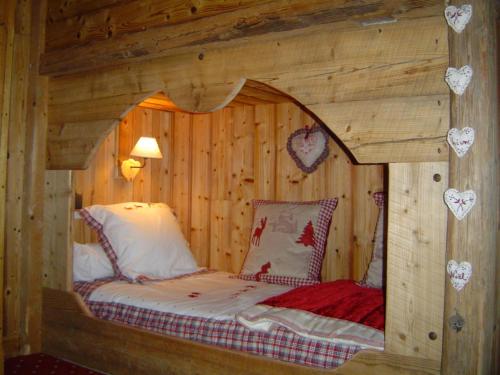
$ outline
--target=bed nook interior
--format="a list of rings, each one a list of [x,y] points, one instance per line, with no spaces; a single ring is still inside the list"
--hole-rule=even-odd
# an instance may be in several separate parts
[[[287,373],[294,374],[493,374],[498,370],[499,334],[497,234],[498,230],[498,159],[496,27],[495,3],[487,0],[469,0],[475,11],[461,34],[447,26],[444,1],[328,1],[324,0],[246,1],[23,1],[7,0],[0,8],[0,71],[0,109],[2,113],[0,215],[5,222],[3,257],[3,356],[42,351],[109,373],[235,374]],[[337,368],[310,367],[226,349],[96,318],[86,298],[73,290],[73,242],[96,242],[96,236],[74,212],[86,206],[127,202],[163,202],[172,208],[197,265],[238,274],[253,243],[253,199],[298,202],[337,197],[321,270],[321,281],[362,280],[372,259],[373,237],[379,211],[372,194],[385,191],[385,325],[383,350],[363,349]],[[313,173],[301,171],[288,152],[287,140],[294,131],[319,125],[328,135],[329,154]],[[121,176],[120,167],[141,135],[157,139],[163,158],[149,159],[130,182]],[[476,191],[478,201],[465,218],[457,221],[442,199],[448,188]],[[475,72],[463,95],[454,94],[443,80],[447,67],[473,66]],[[474,127],[475,143],[460,159],[446,142],[449,128]],[[461,290],[454,288],[446,272],[450,261],[472,264],[472,276]],[[459,328],[449,322],[465,321]]]

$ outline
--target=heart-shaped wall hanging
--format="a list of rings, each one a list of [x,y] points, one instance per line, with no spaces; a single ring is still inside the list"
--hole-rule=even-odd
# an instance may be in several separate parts
[[[455,189],[447,189],[444,194],[444,199],[446,203],[449,208],[453,213],[458,220],[462,220],[468,213],[474,205],[476,201],[476,195],[474,191],[470,190],[465,191],[461,192]]]
[[[475,133],[474,129],[470,127],[465,127],[462,129],[452,128],[448,131],[447,140],[450,145],[453,149],[459,158],[463,157],[467,152],[473,143],[474,143]]]
[[[307,173],[312,173],[327,157],[329,152],[328,143],[328,134],[320,126],[316,125],[311,128],[305,127],[294,132],[289,136],[287,144],[287,149],[290,155],[300,169]]]
[[[472,267],[470,263],[465,261],[458,263],[454,260],[450,260],[447,265],[447,272],[450,278],[453,287],[458,291],[462,290],[469,280],[471,276],[472,272]]]
[[[465,91],[470,82],[473,75],[473,70],[468,64],[458,69],[451,67],[449,67],[446,72],[445,79],[450,88],[454,93],[458,95],[462,95]]]
[[[463,31],[470,20],[472,15],[472,6],[468,4],[465,4],[458,8],[452,5],[445,8],[445,17],[449,25],[455,32],[460,33]]]

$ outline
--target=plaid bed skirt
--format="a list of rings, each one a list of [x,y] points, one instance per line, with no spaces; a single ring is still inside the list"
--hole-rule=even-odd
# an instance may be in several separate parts
[[[218,320],[167,313],[124,304],[97,302],[90,301],[89,297],[96,288],[111,281],[109,279],[92,282],[74,282],[74,290],[80,294],[91,311],[98,318],[121,323],[158,333],[218,346],[226,349],[237,350],[303,365],[325,368],[331,368],[338,367],[360,350],[359,346],[354,345],[338,344],[304,338],[282,327],[275,329],[269,333],[251,330],[233,320]]]

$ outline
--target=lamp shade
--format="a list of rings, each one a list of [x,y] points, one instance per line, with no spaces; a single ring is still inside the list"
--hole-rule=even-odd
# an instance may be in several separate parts
[[[157,142],[155,138],[149,137],[141,137],[135,145],[130,154],[132,156],[147,158],[156,158],[158,159],[163,157],[161,153]]]

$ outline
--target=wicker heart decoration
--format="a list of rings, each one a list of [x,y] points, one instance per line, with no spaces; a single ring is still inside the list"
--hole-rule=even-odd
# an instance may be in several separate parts
[[[469,127],[462,128],[464,129],[451,128],[448,132],[447,138],[448,142],[455,152],[459,158],[463,157],[474,142],[475,134],[474,129]]]
[[[447,189],[444,194],[444,199],[446,203],[449,208],[453,213],[458,220],[462,220],[468,213],[474,205],[476,201],[476,195],[474,191],[470,190],[460,192],[455,189]]]
[[[290,155],[300,169],[307,173],[312,173],[318,166],[321,162],[325,160],[329,153],[328,142],[328,135],[320,126],[315,126],[313,127],[300,129],[294,132],[289,136],[287,144],[287,149]]]
[[[462,95],[465,91],[471,80],[473,73],[473,69],[468,65],[466,65],[459,69],[451,67],[448,68],[446,72],[445,79],[450,88],[454,93],[458,95]]]
[[[472,5],[466,4],[458,8],[454,6],[450,6],[446,7],[445,12],[445,17],[449,25],[455,32],[460,33],[462,32],[470,20],[472,15]]]
[[[469,280],[471,276],[472,272],[472,267],[470,263],[465,261],[458,263],[454,260],[450,260],[447,265],[447,273],[448,273],[453,287],[458,291],[462,290]]]

